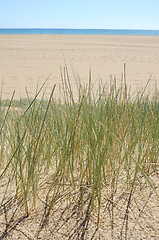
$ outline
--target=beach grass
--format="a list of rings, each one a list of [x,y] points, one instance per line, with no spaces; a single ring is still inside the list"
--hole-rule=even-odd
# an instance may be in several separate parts
[[[31,211],[38,208],[38,196],[48,203],[45,213],[45,219],[48,218],[51,212],[56,206],[58,199],[65,199],[68,203],[71,198],[73,193],[77,195],[79,210],[87,204],[87,221],[96,209],[97,213],[96,222],[98,228],[100,223],[102,195],[106,193],[112,204],[116,191],[127,192],[127,198],[123,222],[125,229],[125,237],[128,230],[128,222],[129,218],[128,214],[132,198],[139,186],[139,178],[143,178],[154,194],[159,198],[159,192],[155,184],[151,179],[151,175],[157,173],[159,161],[159,94],[157,90],[153,96],[146,95],[143,90],[131,95],[127,90],[125,83],[118,87],[113,79],[109,88],[100,83],[98,89],[94,90],[91,81],[91,74],[87,86],[82,87],[79,81],[77,84],[79,94],[74,98],[69,77],[66,73],[66,78],[62,80],[61,96],[59,100],[53,96],[57,86],[54,85],[49,99],[47,100],[43,97],[39,100],[37,97],[42,88],[37,93],[34,99],[27,98],[27,99],[14,100],[14,97],[10,100],[0,100],[0,179],[5,179],[5,190],[1,193],[0,204],[1,209],[7,200],[10,187],[12,190],[11,196],[18,199],[20,198],[24,205],[24,214],[28,217]],[[112,206],[112,217],[113,215],[113,204]]]

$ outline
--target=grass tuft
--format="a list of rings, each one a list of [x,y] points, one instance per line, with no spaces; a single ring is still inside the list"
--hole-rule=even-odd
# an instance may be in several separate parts
[[[90,74],[88,87],[82,88],[81,83],[77,84],[79,92],[79,94],[75,101],[73,94],[67,69],[64,70],[64,74],[61,73],[62,79],[62,88],[61,90],[63,98],[58,100],[53,97],[55,86],[52,91],[49,101],[42,99],[38,100],[36,95],[34,99],[20,99],[19,101],[11,99],[8,103],[4,100],[0,99],[0,156],[1,160],[0,165],[0,179],[7,178],[8,180],[5,193],[1,199],[0,205],[1,207],[6,198],[9,186],[13,186],[12,190],[13,194],[16,198],[21,198],[25,206],[25,214],[29,215],[33,208],[36,208],[37,197],[42,190],[42,199],[47,201],[47,206],[45,217],[47,218],[54,207],[63,194],[67,201],[72,197],[70,193],[75,192],[79,195],[78,204],[82,210],[84,202],[88,203],[87,220],[92,213],[97,207],[97,229],[100,223],[101,198],[106,190],[112,202],[118,189],[125,189],[129,194],[124,220],[127,230],[128,214],[132,197],[136,190],[138,185],[138,180],[142,175],[158,198],[159,195],[155,185],[151,180],[151,174],[157,172],[159,156],[159,103],[158,92],[151,98],[145,94],[145,90],[134,95],[128,94],[126,82],[125,69],[124,64],[124,86],[117,88],[115,80],[112,80],[111,85],[109,89],[104,86],[100,83],[99,88],[94,91],[91,81],[91,72]],[[88,202],[85,198],[86,193],[89,198]],[[42,90],[43,85],[37,93]],[[113,206],[111,212],[113,217]],[[5,109],[8,104],[7,112]]]

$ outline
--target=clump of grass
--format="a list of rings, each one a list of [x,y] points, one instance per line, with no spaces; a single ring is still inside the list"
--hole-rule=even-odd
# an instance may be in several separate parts
[[[64,192],[69,189],[70,193],[74,190],[79,194],[79,204],[81,208],[83,206],[85,193],[89,193],[89,215],[97,205],[98,212],[97,221],[97,226],[99,225],[100,217],[101,199],[104,189],[108,191],[112,202],[115,193],[121,185],[129,192],[129,196],[125,216],[126,223],[128,219],[128,210],[131,203],[131,199],[136,187],[138,176],[143,176],[157,196],[159,196],[157,191],[149,176],[150,172],[155,173],[158,167],[159,147],[159,110],[158,91],[152,99],[140,92],[131,99],[131,95],[127,95],[127,86],[117,88],[114,80],[109,90],[101,84],[97,90],[93,92],[90,75],[88,87],[82,88],[81,83],[78,84],[79,96],[75,102],[68,74],[63,80],[63,87],[61,90],[63,98],[58,100],[53,97],[54,87],[49,101],[43,99],[39,100],[35,99],[25,99],[10,102],[9,109],[12,104],[12,109],[7,111],[7,117],[2,110],[7,102],[1,100],[1,129],[3,126],[3,131],[1,131],[1,161],[0,165],[1,171],[0,178],[4,177],[9,171],[10,176],[8,185],[14,182],[14,195],[21,198],[24,202],[26,215],[28,215],[32,208],[36,208],[37,195],[41,188],[43,188],[43,199],[46,199],[48,206],[46,217],[48,217],[62,191]],[[67,200],[70,196],[67,194]]]

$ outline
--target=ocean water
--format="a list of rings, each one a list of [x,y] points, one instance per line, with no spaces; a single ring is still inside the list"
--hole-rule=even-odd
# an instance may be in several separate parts
[[[11,29],[7,28],[9,29],[0,29],[0,34],[59,34],[64,35],[68,34],[73,35],[96,35],[138,35],[155,36],[159,36],[159,30],[132,30],[126,29],[128,30],[122,29],[50,29],[42,28],[24,29]]]

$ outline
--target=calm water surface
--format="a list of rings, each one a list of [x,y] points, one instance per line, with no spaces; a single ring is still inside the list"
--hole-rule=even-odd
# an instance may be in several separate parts
[[[82,35],[138,35],[155,36],[159,36],[159,30],[133,30],[127,29],[129,30],[121,29],[45,29],[35,28],[33,29],[0,29],[0,34],[50,34],[73,35],[77,35],[75,34]]]

